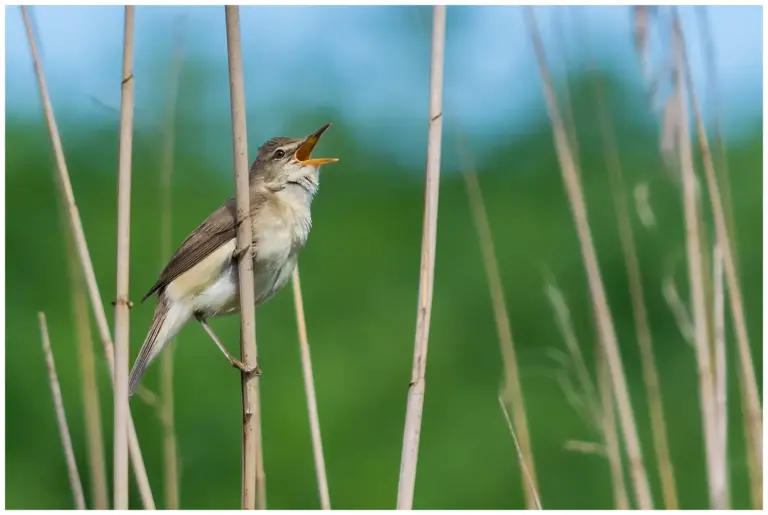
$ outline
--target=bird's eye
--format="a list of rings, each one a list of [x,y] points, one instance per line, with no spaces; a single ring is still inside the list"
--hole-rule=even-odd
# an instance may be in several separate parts
[[[285,151],[281,149],[278,149],[274,154],[274,158],[279,159],[283,158],[285,155]]]

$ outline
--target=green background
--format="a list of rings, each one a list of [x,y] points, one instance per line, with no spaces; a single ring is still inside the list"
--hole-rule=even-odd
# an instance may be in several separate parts
[[[341,157],[340,163],[323,168],[322,186],[313,206],[314,227],[300,266],[331,499],[334,508],[393,508],[395,504],[407,389],[410,376],[418,285],[425,151],[410,157],[410,165],[391,158],[396,125],[382,127],[379,142],[362,144],[355,138],[355,125],[331,111],[316,112],[278,105],[279,115],[294,136],[306,135],[328,120],[335,122],[316,154]],[[609,466],[602,456],[567,451],[564,444],[572,440],[596,442],[601,438],[568,402],[558,379],[566,370],[551,354],[565,349],[544,291],[546,275],[552,273],[565,294],[587,360],[592,364],[595,336],[585,275],[546,116],[539,105],[539,114],[524,130],[469,135],[490,220],[516,347],[542,500],[546,508],[612,508]],[[497,398],[502,372],[498,342],[479,247],[462,179],[450,111],[446,110],[434,297],[415,508],[524,508],[519,465]],[[8,508],[69,508],[72,502],[43,362],[36,313],[45,310],[80,471],[87,494],[88,475],[77,357],[63,233],[58,217],[50,142],[41,116],[6,119],[6,500]],[[707,500],[694,351],[681,336],[661,293],[661,282],[671,265],[680,291],[688,297],[680,189],[660,162],[656,129],[637,88],[605,75],[629,196],[637,183],[648,183],[656,227],[646,229],[632,213],[682,508],[705,508]],[[175,352],[176,421],[181,461],[181,508],[238,508],[240,496],[240,380],[198,326],[192,323],[181,332]],[[318,508],[317,496],[291,289],[287,287],[257,313],[268,504],[270,508]],[[592,97],[586,76],[577,78],[571,93],[579,129],[583,179],[592,230],[619,340],[656,505],[661,504],[627,282]],[[113,321],[117,147],[117,113],[86,122],[64,109],[57,113],[72,182],[109,321]],[[206,70],[187,66],[182,83],[173,182],[173,247],[234,191],[227,112],[218,120],[217,159],[204,154],[206,122],[195,113]],[[152,316],[153,304],[137,302],[154,282],[163,264],[159,247],[159,173],[162,139],[154,129],[138,126],[134,139],[131,235],[131,361],[135,358]],[[757,374],[762,385],[761,260],[762,131],[756,126],[727,147],[738,238],[738,257]],[[734,507],[748,507],[747,475],[738,397],[735,343],[729,331],[730,469]],[[163,507],[161,426],[153,410],[135,398],[131,404],[156,502]],[[112,403],[104,357],[94,328],[106,455],[111,458]],[[215,320],[212,325],[233,353],[238,347],[238,318]],[[142,384],[157,392],[160,366],[153,364]],[[248,117],[250,126],[269,134],[269,118]],[[132,478],[131,505],[140,507]],[[250,132],[251,157],[260,142]],[[427,141],[426,110],[420,139]]]

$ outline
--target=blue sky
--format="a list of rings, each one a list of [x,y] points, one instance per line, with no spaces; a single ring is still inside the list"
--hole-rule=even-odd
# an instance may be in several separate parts
[[[423,130],[427,107],[430,11],[424,8],[375,6],[367,7],[289,7],[247,6],[240,8],[249,117],[266,116],[274,105],[333,106],[365,128],[383,124],[403,124]],[[538,74],[520,7],[491,6],[487,7],[449,7],[444,99],[446,119],[472,132],[492,131],[500,127],[523,130],[531,115],[539,116],[543,109]],[[119,82],[124,10],[120,7],[73,7],[37,6],[34,11],[48,81],[55,107],[85,117],[104,113],[89,99],[89,94],[108,104],[120,106]],[[138,6],[136,12],[137,121],[160,122],[153,100],[162,96],[142,76],[157,73],[156,59],[169,60],[173,30],[179,15],[184,15],[185,57],[212,65],[212,86],[200,108],[203,114],[229,122],[224,16],[222,7],[166,7]],[[715,39],[720,97],[727,137],[737,137],[742,127],[753,128],[762,115],[762,7],[709,7],[709,17]],[[577,10],[588,35],[590,51],[622,73],[637,78],[638,70],[631,37],[632,24],[628,7],[552,7],[535,9],[555,72],[563,67],[562,52],[555,52],[566,45],[569,62],[578,63],[581,44],[570,12]],[[6,108],[11,112],[39,115],[39,100],[19,7],[6,7]],[[681,7],[694,73],[705,106],[704,65],[694,7]],[[289,130],[275,114],[253,131],[262,138]],[[566,28],[564,40],[554,35],[557,22]]]

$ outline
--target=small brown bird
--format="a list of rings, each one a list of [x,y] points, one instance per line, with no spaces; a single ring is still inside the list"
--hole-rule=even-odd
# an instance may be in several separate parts
[[[236,256],[236,205],[233,197],[216,210],[186,238],[164,269],[158,280],[141,301],[157,292],[158,298],[150,329],[137,357],[129,378],[130,395],[134,394],[149,365],[189,320],[195,318],[214,341],[231,365],[247,373],[253,372],[228,352],[207,323],[209,318],[240,312],[238,268]],[[284,137],[273,138],[261,146],[249,172],[250,210],[252,226],[252,252],[256,306],[264,303],[288,282],[296,265],[299,251],[305,246],[311,227],[311,204],[319,186],[319,169],[321,165],[339,161],[335,158],[311,158],[310,154],[330,124],[326,124],[308,137],[299,139]]]

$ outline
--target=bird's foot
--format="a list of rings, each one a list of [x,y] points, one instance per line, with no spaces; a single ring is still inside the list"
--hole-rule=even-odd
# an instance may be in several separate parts
[[[262,372],[258,365],[251,368],[246,365],[241,361],[236,359],[231,359],[230,363],[233,367],[238,369],[242,372],[247,376],[253,375],[260,376]]]

